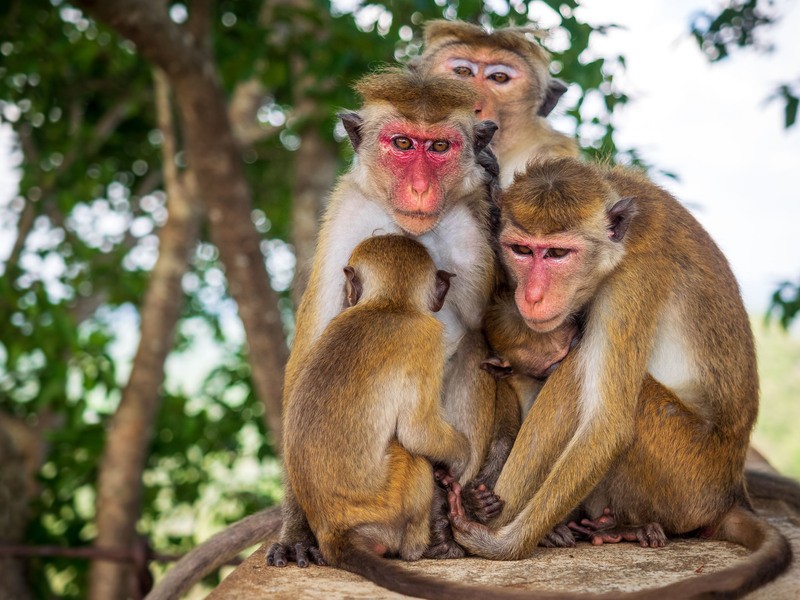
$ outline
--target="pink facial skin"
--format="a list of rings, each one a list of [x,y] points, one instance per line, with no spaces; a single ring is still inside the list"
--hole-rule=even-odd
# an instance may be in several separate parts
[[[502,237],[501,242],[508,267],[512,269],[517,279],[515,299],[519,312],[531,329],[543,333],[550,331],[558,327],[569,314],[573,292],[571,283],[580,280],[576,273],[582,266],[582,256],[585,246],[583,240],[575,236],[561,235],[542,237],[529,237],[516,234]],[[565,251],[564,256],[557,256]]]
[[[445,192],[452,184],[459,171],[460,156],[463,145],[463,137],[455,128],[444,126],[420,126],[401,121],[387,123],[380,132],[378,138],[380,151],[379,162],[383,168],[394,174],[395,178],[391,187],[391,201],[397,223],[411,234],[420,235],[434,227],[443,209]],[[446,143],[446,148],[437,152],[437,143]],[[405,148],[398,147],[398,143],[409,146]]]

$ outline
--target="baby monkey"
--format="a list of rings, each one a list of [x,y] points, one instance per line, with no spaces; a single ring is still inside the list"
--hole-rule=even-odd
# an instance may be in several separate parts
[[[348,307],[330,322],[302,367],[284,415],[284,466],[288,479],[318,541],[321,552],[329,564],[360,574],[383,586],[402,593],[420,595],[422,586],[430,590],[431,581],[409,573],[381,557],[389,554],[407,560],[418,560],[429,545],[430,519],[435,486],[433,464],[448,466],[436,475],[448,483],[461,475],[468,459],[469,444],[464,436],[445,421],[439,409],[445,357],[443,325],[431,314],[442,308],[453,274],[438,270],[422,244],[400,234],[367,238],[355,248],[344,271]]]

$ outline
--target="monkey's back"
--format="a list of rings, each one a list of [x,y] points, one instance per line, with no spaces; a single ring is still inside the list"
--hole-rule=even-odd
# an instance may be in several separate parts
[[[656,275],[667,305],[660,326],[666,330],[691,333],[678,334],[688,345],[696,379],[702,387],[702,402],[707,404],[706,416],[720,434],[731,437],[737,443],[749,437],[758,408],[758,378],[754,343],[749,322],[736,279],[725,256],[696,218],[673,196],[651,182],[643,175],[627,169],[612,169],[606,177],[620,197],[634,197],[639,211],[631,222],[625,258],[647,265],[648,270]],[[672,360],[677,361],[681,358],[673,355]]]
[[[398,516],[389,514],[393,506],[402,511],[404,480],[420,470],[419,457],[412,456],[400,446],[395,437],[398,416],[424,392],[421,386],[440,385],[444,366],[443,327],[432,315],[406,309],[398,310],[365,302],[346,310],[333,319],[311,351],[306,363],[300,368],[284,414],[284,466],[293,490],[315,533],[321,528],[343,530],[365,522],[374,522],[377,513],[385,512],[387,521]]]

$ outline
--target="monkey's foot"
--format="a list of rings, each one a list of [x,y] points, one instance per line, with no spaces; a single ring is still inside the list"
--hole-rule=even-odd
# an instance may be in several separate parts
[[[541,540],[538,545],[549,548],[557,548],[576,547],[576,539],[572,529],[567,525],[562,523],[558,525]]]
[[[481,523],[486,523],[497,516],[501,513],[505,503],[502,499],[484,484],[473,481],[464,486],[461,491],[461,501],[467,514],[473,519]]]
[[[430,544],[423,554],[423,558],[442,559],[461,558],[465,556],[465,552],[463,548],[457,544],[454,538],[449,519],[446,515],[442,514],[432,519]]]
[[[455,541],[448,516],[449,504],[446,489],[436,488],[434,492],[434,497],[431,512],[430,537],[429,545],[423,554],[424,558],[444,559],[464,557],[465,552]],[[445,470],[436,469],[435,475],[438,482],[442,485],[444,477],[439,476],[447,475],[451,479],[447,483],[447,488],[455,493],[460,494],[460,484]]]
[[[451,490],[448,494],[449,512],[449,519],[455,535],[456,532],[468,535],[483,534],[491,535],[492,531],[489,527],[476,521],[471,520],[467,515],[463,504],[461,501],[461,494]]]
[[[276,542],[271,545],[267,551],[266,560],[269,566],[283,567],[292,561],[296,563],[298,567],[304,568],[309,566],[310,562],[323,567],[326,563],[321,552],[317,546],[304,542],[299,542],[292,544],[288,544],[280,542]]]
[[[650,523],[640,526],[624,526],[618,525],[612,510],[607,507],[601,516],[594,520],[585,518],[578,524],[573,520],[567,525],[571,530],[579,534],[594,545],[601,545],[605,543],[619,543],[623,541],[638,542],[640,546],[654,548],[663,547],[667,544],[668,539],[662,527],[657,523]]]

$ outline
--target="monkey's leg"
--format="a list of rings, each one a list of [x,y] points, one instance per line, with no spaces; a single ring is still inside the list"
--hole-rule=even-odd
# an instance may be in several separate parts
[[[285,493],[282,506],[282,526],[280,540],[269,547],[266,557],[267,564],[271,566],[284,567],[290,561],[295,561],[298,567],[307,567],[311,561],[321,566],[326,564],[315,537],[309,526],[305,515],[297,502],[290,484],[285,479],[284,484]]]
[[[737,489],[744,498],[741,468],[725,458],[735,454],[734,442],[715,433],[709,424],[669,389],[647,375],[642,386],[635,423],[634,443],[585,502],[591,520],[603,514],[605,507],[611,507],[616,528],[646,528],[633,539],[643,545],[660,546],[663,539],[662,531],[677,535],[714,524],[730,509]]]
[[[431,554],[435,543],[431,536],[435,528],[431,507],[437,505],[437,490],[442,491],[434,483],[432,468],[429,462],[420,456],[410,456],[406,481],[407,490],[404,505],[406,520],[405,532],[401,543],[400,552],[401,557],[406,560],[416,560],[422,557],[424,552],[425,558],[456,558],[464,556],[463,550],[452,542],[452,535],[449,536],[451,542],[448,546],[453,546],[461,552],[451,555],[445,552],[441,555]],[[438,500],[441,504],[441,496]]]

